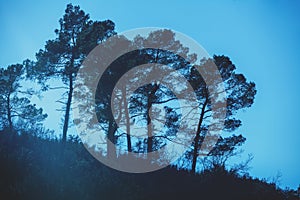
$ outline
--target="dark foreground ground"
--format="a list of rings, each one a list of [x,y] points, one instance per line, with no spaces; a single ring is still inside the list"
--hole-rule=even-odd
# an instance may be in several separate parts
[[[59,200],[75,200],[80,199],[87,200],[94,199],[109,200],[120,199],[124,200],[177,199],[195,199],[242,200],[255,199],[268,200],[286,199],[293,200],[300,199],[294,190],[283,190],[277,187],[273,184],[247,176],[240,176],[222,169],[213,169],[197,175],[192,174],[187,171],[180,170],[170,167],[152,173],[138,174],[131,174],[119,172],[109,168],[103,165],[92,157],[79,142],[67,142],[64,146],[60,141],[42,139],[26,134],[19,136],[6,132],[1,131],[0,136],[0,200],[28,199]]]

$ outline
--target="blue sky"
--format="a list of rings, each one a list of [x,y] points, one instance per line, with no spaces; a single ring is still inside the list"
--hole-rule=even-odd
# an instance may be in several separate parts
[[[71,1],[74,5],[78,4],[95,20],[110,19],[116,23],[117,33],[130,29],[142,27],[165,27],[181,32],[193,38],[199,43],[211,54],[223,54],[230,57],[237,67],[237,71],[245,74],[248,79],[256,83],[258,92],[253,106],[239,114],[244,126],[237,131],[247,137],[247,142],[243,147],[246,153],[253,153],[254,159],[251,164],[250,175],[267,178],[275,176],[278,172],[282,172],[281,186],[295,188],[300,184],[300,133],[299,129],[300,97],[300,68],[298,59],[300,51],[300,15],[298,11],[300,7],[300,1],[238,1],[186,1],[182,3],[169,1],[154,0],[150,1]],[[34,59],[34,53],[44,46],[45,41],[54,37],[54,29],[58,27],[58,20],[63,14],[66,5],[70,1],[54,0],[46,2],[38,1],[20,1],[13,0],[5,2],[1,0],[0,9],[0,53],[0,66],[4,67],[10,64],[21,62],[27,58]],[[46,124],[55,124],[60,121],[59,114],[48,108],[49,118]],[[48,103],[52,99],[47,99]]]

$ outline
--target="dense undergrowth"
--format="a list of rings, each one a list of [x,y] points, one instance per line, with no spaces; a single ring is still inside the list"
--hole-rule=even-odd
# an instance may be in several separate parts
[[[178,170],[173,167],[168,167],[155,172],[140,174],[132,174],[120,172],[109,168],[105,166],[91,156],[86,150],[81,143],[76,140],[70,140],[64,144],[57,140],[42,139],[38,137],[27,134],[17,135],[3,130],[0,134],[0,199],[87,199],[102,199],[106,200],[115,199],[131,200],[138,199],[220,199],[237,199],[241,200],[254,199],[268,199],[272,200],[283,199],[299,199],[295,191],[291,190],[284,190],[279,188],[275,185],[249,176],[242,176],[229,172],[222,168],[216,168],[208,170],[196,175],[184,170]]]

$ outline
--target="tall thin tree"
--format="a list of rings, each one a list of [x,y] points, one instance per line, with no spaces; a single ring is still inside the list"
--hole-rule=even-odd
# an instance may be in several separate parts
[[[74,85],[74,81],[79,68],[83,60],[92,49],[98,44],[115,33],[114,28],[115,26],[113,22],[109,20],[99,22],[90,20],[88,15],[78,6],[73,6],[72,4],[68,4],[63,17],[59,20],[60,28],[55,30],[57,38],[47,41],[44,49],[39,51],[36,55],[37,62],[27,62],[31,64],[27,66],[28,74],[34,79],[38,79],[39,83],[43,84],[44,89],[52,89],[44,82],[51,78],[60,78],[63,82],[64,86],[62,88],[66,89],[66,101],[62,102],[65,104],[63,123],[62,140],[66,141],[70,118],[71,106],[73,95]]]

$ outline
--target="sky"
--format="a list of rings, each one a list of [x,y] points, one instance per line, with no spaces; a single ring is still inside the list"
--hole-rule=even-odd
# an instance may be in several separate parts
[[[247,139],[244,147],[244,156],[251,153],[255,156],[251,164],[250,175],[255,177],[272,179],[278,173],[282,174],[280,181],[280,187],[298,188],[300,181],[300,133],[299,129],[300,97],[300,68],[298,59],[300,51],[300,12],[300,1],[286,1],[282,0],[266,1],[241,1],[237,0],[219,1],[164,1],[160,0],[144,1],[71,1],[75,5],[79,5],[94,20],[102,20],[109,19],[115,22],[117,33],[135,28],[148,27],[160,27],[172,29],[188,35],[204,47],[211,54],[224,55],[229,56],[237,68],[237,71],[244,74],[248,80],[255,82],[258,91],[253,106],[238,114],[244,125],[235,132],[243,134]],[[63,15],[65,8],[69,1],[61,0],[54,0],[46,2],[29,0],[19,1],[13,0],[4,2],[0,0],[0,59],[0,67],[5,67],[11,64],[20,63],[27,58],[34,59],[34,55],[39,49],[44,47],[46,40],[55,38],[54,30],[59,27],[58,20]],[[60,122],[60,113],[54,111],[52,105],[45,109],[49,116],[46,123],[49,127]],[[54,98],[43,98],[46,105],[53,103]],[[55,95],[50,93],[44,96]]]

